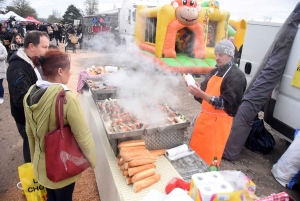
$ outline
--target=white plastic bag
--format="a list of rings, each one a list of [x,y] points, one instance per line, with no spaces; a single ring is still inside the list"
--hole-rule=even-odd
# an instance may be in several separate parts
[[[274,164],[272,169],[271,171],[276,180],[283,186],[292,189],[295,183],[298,181],[298,177],[300,169],[300,139],[299,130],[296,130],[294,140],[286,151],[281,157],[276,164]]]

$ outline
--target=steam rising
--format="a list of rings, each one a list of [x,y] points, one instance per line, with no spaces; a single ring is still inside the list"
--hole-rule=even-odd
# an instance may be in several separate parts
[[[169,104],[167,106],[174,108],[180,103],[178,97],[171,92],[180,85],[182,79],[181,75],[176,75],[172,73],[163,73],[157,70],[156,65],[151,58],[140,55],[140,50],[137,50],[137,46],[127,47],[118,46],[112,47],[112,44],[105,44],[114,49],[114,54],[106,61],[101,60],[101,58],[95,58],[95,64],[106,66],[117,66],[125,69],[117,72],[106,75],[104,79],[106,84],[109,86],[114,86],[118,87],[118,99],[122,99],[119,103],[124,107],[125,111],[130,112],[142,121],[149,123],[158,123],[162,121],[166,115],[156,104],[161,102]],[[96,43],[94,43],[95,49],[101,45]],[[155,107],[152,107],[151,104],[155,104]],[[102,42],[101,47],[105,46]]]
[[[151,70],[144,67],[141,71],[134,71],[128,70],[120,71],[117,73],[106,77],[106,83],[111,86],[118,86],[118,98],[122,100],[121,104],[125,109],[125,110],[130,112],[136,116],[140,119],[148,122],[155,123],[159,122],[163,119],[164,115],[163,111],[161,111],[158,106],[154,107],[152,105],[160,102],[168,102],[169,105],[173,107],[179,103],[179,99],[173,94],[171,89],[178,86],[179,82],[178,76],[170,75],[166,75],[160,74]],[[148,66],[148,68],[154,68],[149,66]]]

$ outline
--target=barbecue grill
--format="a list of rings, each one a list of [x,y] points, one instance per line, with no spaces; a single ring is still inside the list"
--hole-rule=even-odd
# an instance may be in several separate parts
[[[96,104],[101,117],[102,122],[104,126],[105,130],[113,150],[117,155],[117,144],[123,141],[134,139],[144,139],[146,142],[146,146],[149,150],[162,149],[167,149],[175,147],[183,144],[184,140],[184,133],[189,126],[191,122],[178,112],[171,108],[169,109],[176,114],[176,117],[180,117],[185,119],[184,121],[172,124],[166,124],[157,123],[149,122],[151,123],[143,122],[138,122],[143,124],[141,127],[133,130],[118,130],[116,131],[111,129],[111,123],[105,119],[105,112],[103,112],[103,107],[101,110],[101,106],[107,102],[118,101],[122,99],[118,99],[116,100],[100,100],[96,101]],[[167,105],[162,103],[160,104]]]
[[[103,100],[113,98],[111,99],[117,98],[117,88],[115,87],[106,86],[104,81],[102,80],[90,80],[90,79],[86,81],[88,84],[88,86],[92,94],[93,98],[95,101],[99,100]],[[97,88],[94,87],[89,83],[93,82],[95,86],[99,87]]]

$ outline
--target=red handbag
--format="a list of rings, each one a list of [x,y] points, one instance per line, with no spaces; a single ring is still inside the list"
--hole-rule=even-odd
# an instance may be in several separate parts
[[[54,182],[58,182],[63,180],[74,176],[79,174],[89,167],[90,167],[90,163],[86,158],[79,147],[75,138],[71,130],[70,126],[64,126],[63,109],[63,104],[66,104],[67,100],[65,99],[66,93],[63,89],[57,95],[55,110],[56,124],[57,129],[53,131],[48,132],[45,136],[45,151],[46,167],[46,171],[48,179]]]

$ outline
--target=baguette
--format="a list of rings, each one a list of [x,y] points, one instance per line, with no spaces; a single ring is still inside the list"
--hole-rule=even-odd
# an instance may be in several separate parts
[[[152,163],[156,162],[156,159],[150,158],[146,159],[135,159],[129,162],[128,164],[128,168],[133,167],[135,167],[143,165]]]
[[[128,176],[128,171],[126,170],[124,171],[123,172],[123,176]]]
[[[156,162],[157,158],[156,154],[155,156],[146,157],[142,156],[140,157],[134,158],[131,160],[127,162],[124,162],[124,166],[125,170],[126,170],[131,167],[133,167],[132,165],[137,164],[135,163],[139,163],[135,166],[134,167],[144,165],[149,163],[153,163]],[[132,161],[136,161],[132,163],[131,164],[130,166],[130,162]],[[148,162],[146,161],[151,161],[150,160],[154,162]]]
[[[118,161],[118,166],[122,166],[124,163],[125,162],[121,161],[121,157]]]
[[[148,187],[157,182],[160,180],[161,176],[160,174],[156,174],[154,175],[149,177],[141,180],[133,184],[133,189],[135,193],[136,191],[136,193],[143,189]]]
[[[126,171],[129,167],[128,162],[125,162],[124,164],[124,168]]]
[[[123,161],[124,159],[124,163],[127,162],[129,162],[133,160],[140,159],[152,159],[156,160],[157,159],[157,155],[156,154],[152,154],[149,152],[150,153],[145,153],[137,154],[136,156],[130,155],[124,156]]]
[[[124,163],[121,167],[120,165],[120,170],[123,171],[125,171],[125,165]]]
[[[145,147],[145,140],[141,140],[143,139],[139,140],[135,140],[125,141],[118,144],[118,147],[119,149],[125,147],[129,147],[140,146],[144,145]]]
[[[125,178],[127,185],[132,184],[132,178],[128,176],[125,177]]]
[[[141,180],[151,176],[155,174],[155,169],[153,168],[152,168],[139,172],[133,176],[131,180],[133,184],[134,183],[135,183]]]
[[[135,151],[133,150],[129,152],[122,152],[121,156],[125,162],[126,161],[127,161],[131,158],[137,156],[144,155],[148,155],[148,156],[150,155],[150,151],[148,150],[143,150]]]
[[[158,155],[156,156],[164,155],[166,150],[168,149],[161,149],[159,150],[150,150],[150,153],[153,154]]]
[[[144,165],[136,167],[128,168],[128,175],[131,176],[132,176],[138,173],[139,172],[140,172],[144,170],[152,168],[156,168],[156,165],[154,164],[147,164],[145,165]]]
[[[126,152],[136,150],[146,150],[147,149],[145,145],[141,145],[143,146],[139,146],[127,147],[122,147],[120,150],[120,154],[124,152]]]

